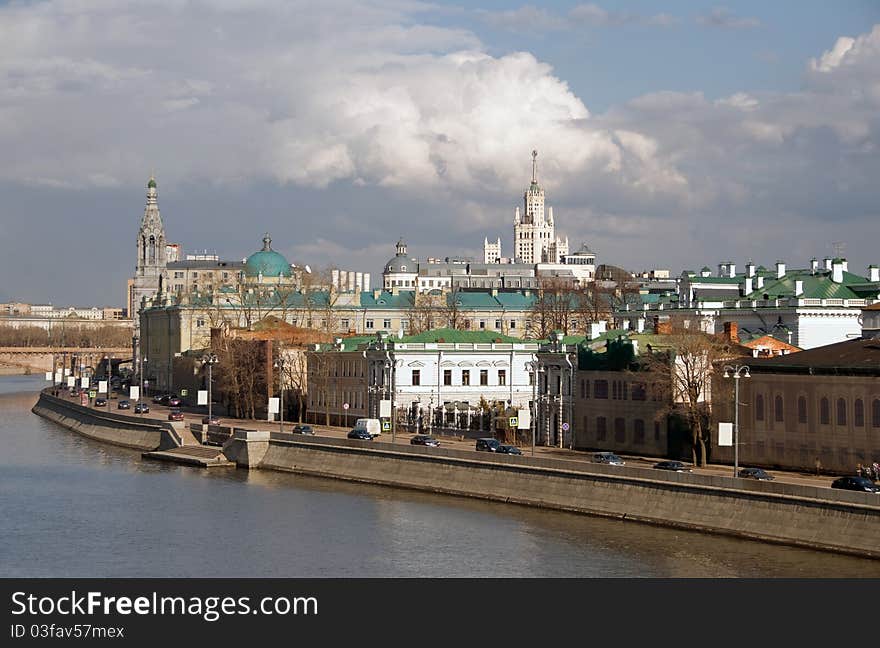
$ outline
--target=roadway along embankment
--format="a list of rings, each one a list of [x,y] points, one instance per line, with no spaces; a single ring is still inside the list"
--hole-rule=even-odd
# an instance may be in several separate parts
[[[33,408],[32,412],[86,437],[115,445],[144,450],[162,450],[180,446],[180,436],[170,423],[147,418],[118,414],[109,411],[93,409],[43,391]]]
[[[880,496],[799,485],[758,482],[708,475],[662,473],[650,469],[597,465],[565,460],[507,456],[439,448],[402,447],[384,443],[274,435],[267,440],[264,433],[250,442],[240,433],[223,448],[229,458],[252,467],[500,501],[630,520],[880,558]]]

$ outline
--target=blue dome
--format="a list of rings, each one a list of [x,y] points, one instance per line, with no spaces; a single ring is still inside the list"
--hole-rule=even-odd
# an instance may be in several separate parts
[[[245,275],[251,277],[256,277],[261,274],[264,277],[276,277],[283,276],[288,277],[292,276],[290,265],[285,257],[279,253],[271,249],[271,239],[267,233],[263,240],[264,244],[263,249],[249,256],[245,263]]]

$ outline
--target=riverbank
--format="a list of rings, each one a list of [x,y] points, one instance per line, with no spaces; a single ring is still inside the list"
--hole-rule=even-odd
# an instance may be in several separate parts
[[[655,525],[696,530],[880,559],[880,499],[875,495],[772,482],[753,482],[729,477],[676,473],[659,475],[650,469],[599,465],[553,458],[505,456],[455,449],[394,445],[385,443],[240,430],[222,448],[226,457],[240,466],[260,470],[277,471],[477,498],[649,523]],[[78,423],[64,426],[78,432],[106,426],[105,414],[43,394],[34,411],[44,417],[60,416]],[[124,428],[126,420],[114,421]]]

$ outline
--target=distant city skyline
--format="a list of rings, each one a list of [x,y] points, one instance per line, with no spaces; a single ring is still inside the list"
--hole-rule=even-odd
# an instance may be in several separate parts
[[[89,0],[75,5],[55,1],[0,5],[0,274],[0,300],[83,305],[121,305],[134,267],[135,239],[143,212],[147,179],[155,172],[167,237],[189,254],[206,250],[237,261],[259,249],[265,231],[288,260],[318,268],[334,263],[372,273],[375,283],[401,235],[415,257],[481,256],[484,236],[512,251],[512,216],[530,180],[532,148],[540,152],[539,175],[560,234],[576,249],[586,242],[602,262],[637,271],[655,267],[697,270],[726,260],[807,267],[811,258],[844,254],[855,273],[880,260],[876,247],[880,164],[880,6],[868,1],[760,3],[646,2],[431,4],[384,2],[178,4],[165,2],[109,3]]]

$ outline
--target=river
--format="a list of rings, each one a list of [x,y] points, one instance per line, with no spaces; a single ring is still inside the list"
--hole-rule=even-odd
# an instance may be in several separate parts
[[[44,382],[36,376],[0,376],[0,577],[712,577],[880,577],[880,562],[790,547],[519,506],[278,473],[230,469],[206,470],[141,460],[140,452],[93,442],[29,412]]]

